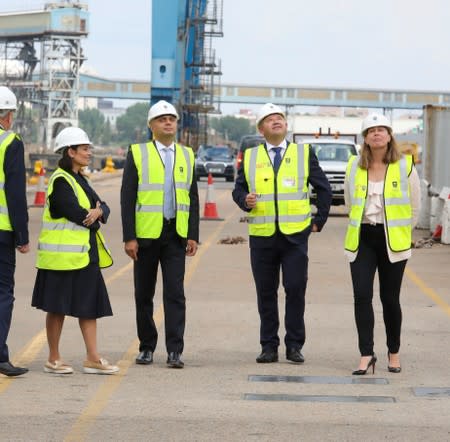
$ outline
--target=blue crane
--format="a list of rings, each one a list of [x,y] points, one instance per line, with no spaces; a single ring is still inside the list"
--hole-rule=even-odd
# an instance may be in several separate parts
[[[223,9],[222,0],[152,0],[152,58],[151,81],[151,104],[163,99],[173,103],[179,111],[181,117],[179,138],[183,142],[190,145],[196,149],[199,145],[206,142],[207,132],[207,114],[219,109],[218,96],[215,92],[220,85],[220,63],[216,59],[211,38],[223,36],[222,27],[222,17]]]

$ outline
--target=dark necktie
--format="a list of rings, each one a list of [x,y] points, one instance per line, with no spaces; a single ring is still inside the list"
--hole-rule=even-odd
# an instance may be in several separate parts
[[[273,160],[273,165],[275,172],[277,172],[281,163],[281,147],[272,147],[272,149],[271,150],[275,152],[274,161]]]

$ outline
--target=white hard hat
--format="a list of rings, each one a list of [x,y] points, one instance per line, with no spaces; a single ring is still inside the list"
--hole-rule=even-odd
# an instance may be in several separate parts
[[[87,135],[85,131],[79,128],[75,127],[68,127],[59,132],[55,139],[55,143],[53,151],[56,153],[65,147],[71,146],[86,145],[90,145],[92,144]]]
[[[170,103],[164,100],[160,100],[152,106],[150,108],[148,114],[148,122],[158,117],[165,115],[172,115],[179,119],[179,116],[175,107]]]
[[[15,95],[8,87],[4,86],[0,86],[0,110],[17,110],[17,99]]]
[[[258,114],[258,118],[257,119],[256,124],[258,127],[260,123],[265,118],[270,115],[275,114],[279,114],[286,118],[285,114],[280,107],[274,104],[270,103],[266,103],[266,104],[262,106]]]
[[[392,130],[392,126],[391,123],[386,116],[385,116],[381,114],[374,113],[370,114],[363,120],[361,130],[362,135],[364,135],[366,131],[370,128],[380,126],[386,127]]]

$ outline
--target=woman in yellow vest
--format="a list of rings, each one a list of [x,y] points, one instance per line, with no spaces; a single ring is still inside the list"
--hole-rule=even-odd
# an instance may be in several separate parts
[[[54,172],[49,181],[38,246],[37,261],[38,270],[33,293],[32,306],[47,312],[46,323],[49,356],[44,368],[46,373],[67,374],[73,373],[73,369],[60,358],[59,343],[64,321],[66,315],[77,317],[86,347],[87,356],[83,366],[83,372],[94,374],[112,374],[119,370],[117,366],[110,364],[97,353],[97,318],[112,315],[110,302],[100,268],[112,265],[112,259],[100,231],[100,222],[106,222],[109,214],[109,208],[97,195],[82,174],[82,168],[88,165],[91,157],[91,143],[86,133],[78,128],[70,127],[62,130],[55,139],[55,152],[63,152],[58,169]]]
[[[400,292],[403,275],[407,260],[411,255],[412,230],[416,223],[420,204],[420,181],[410,155],[402,155],[397,147],[389,120],[383,115],[371,114],[362,122],[362,134],[364,140],[359,157],[352,157],[348,164],[345,185],[345,194],[346,204],[349,209],[349,221],[345,241],[346,254],[349,259],[354,293],[354,309],[361,357],[358,369],[353,371],[353,375],[365,375],[371,367],[374,374],[377,358],[374,351],[374,313],[372,303],[375,272],[378,270],[380,292],[386,335],[388,372],[397,373],[401,371],[399,353],[402,316],[400,301]]]

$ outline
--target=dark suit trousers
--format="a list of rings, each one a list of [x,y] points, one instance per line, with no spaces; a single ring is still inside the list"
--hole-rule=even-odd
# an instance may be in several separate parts
[[[6,343],[10,328],[14,301],[14,283],[15,261],[15,250],[13,240],[11,234],[11,244],[5,244],[0,238],[0,362],[5,362],[9,360],[8,348]]]
[[[403,275],[407,260],[390,263],[387,251],[384,227],[381,223],[374,226],[367,224],[362,224],[361,228],[359,249],[356,259],[350,264],[354,295],[354,311],[358,334],[359,349],[362,356],[369,356],[373,354],[374,340],[374,312],[372,303],[375,272],[378,270],[380,297],[383,309],[383,316],[386,333],[387,346],[390,353],[398,353],[400,346],[400,339],[402,319],[402,313],[400,303],[400,292]]]
[[[181,239],[176,233],[175,222],[164,226],[160,238],[152,241],[148,247],[140,247],[138,253],[138,259],[134,264],[134,276],[137,330],[140,343],[139,351],[148,350],[154,351],[157,345],[158,333],[153,317],[154,311],[153,301],[157,277],[158,264],[161,264],[163,283],[163,297],[166,345],[167,352],[175,352],[182,353],[184,346],[185,312],[184,276],[185,272],[185,257],[186,249]]]
[[[297,243],[290,242],[284,235],[278,233],[276,239],[272,242],[271,247],[264,248],[256,247],[251,249],[251,264],[257,292],[258,309],[260,317],[260,342],[263,349],[277,349],[280,343],[278,334],[279,324],[278,301],[278,292],[280,277],[280,267],[282,272],[282,283],[286,292],[285,309],[285,327],[286,331],[285,342],[287,348],[301,349],[305,341],[305,326],[304,322],[305,294],[307,282],[308,253],[308,235],[304,235],[304,240]]]

